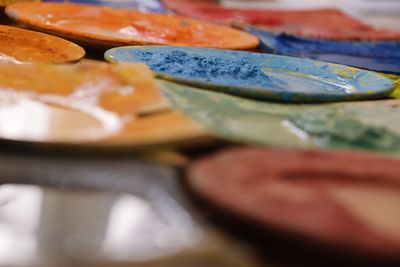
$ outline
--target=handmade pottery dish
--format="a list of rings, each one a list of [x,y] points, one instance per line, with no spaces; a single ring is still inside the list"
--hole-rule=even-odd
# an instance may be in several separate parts
[[[19,2],[37,2],[41,0],[0,0],[0,7],[5,7],[7,5]]]
[[[350,152],[339,152],[296,150],[276,150],[257,148],[238,148],[224,151],[204,157],[192,163],[188,170],[188,184],[197,195],[224,214],[229,214],[258,227],[260,235],[263,230],[284,233],[286,237],[294,236],[302,240],[315,241],[318,245],[318,249],[327,246],[333,247],[345,253],[358,253],[362,255],[380,257],[400,262],[400,219],[399,215],[400,205],[400,162],[398,158],[385,157],[374,154]]]
[[[362,68],[378,71],[394,73],[400,73],[400,41],[360,42],[323,40],[307,38],[295,37],[284,34],[276,34],[253,27],[247,27],[247,31],[255,35],[260,39],[261,49],[266,52],[284,55],[304,57]]]
[[[0,25],[0,62],[25,63],[63,63],[77,61],[84,57],[85,53],[84,49],[77,45],[61,38],[37,32],[22,29],[8,26]]]
[[[0,63],[0,100],[2,104],[0,112],[0,139],[28,142],[115,147],[129,147],[166,144],[190,140],[205,135],[205,131],[177,111],[169,110],[169,103],[158,89],[150,70],[144,64],[113,64],[85,62],[73,65],[21,64]]]
[[[42,2],[69,2],[87,4],[116,7],[119,8],[129,8],[138,10],[142,12],[149,12],[164,13],[165,9],[161,3],[157,0],[67,0],[69,1],[61,0],[42,0]]]
[[[180,45],[234,49],[248,49],[255,48],[258,44],[258,39],[249,33],[223,26],[217,25],[202,21],[166,14],[143,13],[138,11],[132,10],[115,9],[107,7],[69,3],[18,3],[6,7],[7,15],[33,28],[48,32],[88,45],[99,47],[112,47],[133,44],[158,45]]]
[[[399,101],[394,99],[369,101],[316,104],[284,104],[252,100],[183,85],[166,81],[158,81],[161,87],[173,106],[218,137],[238,143],[272,146],[306,148],[320,148],[366,150],[400,155],[400,108]]]
[[[298,10],[269,10],[267,9],[261,10],[226,8],[215,4],[196,1],[178,0],[162,0],[168,9],[169,8],[179,14],[190,17],[228,23],[240,26],[243,24],[255,25],[277,33],[285,33],[293,35],[316,38],[343,40],[400,40],[400,33],[388,30],[376,29],[359,21],[336,9],[321,9],[300,11]]]
[[[393,80],[395,84],[395,89],[391,94],[390,96],[396,98],[400,99],[400,76],[392,74],[383,74],[387,77]]]
[[[199,87],[252,98],[290,102],[321,102],[345,100],[374,99],[388,95],[394,88],[393,82],[389,79],[375,73],[350,67],[305,59],[247,52],[215,49],[166,46],[133,46],[110,49],[105,54],[106,60],[113,62],[141,62],[145,63],[162,78]]]
[[[6,15],[4,14],[5,8],[6,6],[14,3],[23,2],[37,2],[41,0],[0,0],[0,23],[8,23],[8,19]]]

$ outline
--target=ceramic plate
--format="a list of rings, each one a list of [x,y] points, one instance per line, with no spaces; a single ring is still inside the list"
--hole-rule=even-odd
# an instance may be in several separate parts
[[[251,100],[164,81],[160,84],[173,105],[208,130],[219,137],[239,143],[254,144],[268,146],[277,146],[307,148],[317,148],[352,149],[376,151],[400,154],[400,106],[398,100],[388,100],[332,103],[326,104],[283,104]]]
[[[169,108],[169,103],[158,89],[151,73],[145,65],[139,64],[113,64],[84,62],[75,65],[18,64],[0,63],[0,99],[1,103],[0,116],[0,137],[4,140],[8,140],[43,143],[86,145],[101,147],[134,147],[176,143],[183,142],[205,136],[205,131],[182,114]]]
[[[400,99],[400,76],[399,76],[392,74],[383,74],[394,81],[396,87],[395,88],[395,89],[390,96],[396,98]]]
[[[393,39],[400,40],[400,32],[396,32],[388,30],[376,29],[359,21],[336,9],[295,10],[249,9],[226,8],[216,4],[196,1],[178,0],[163,0],[165,5],[177,13],[185,16],[219,22],[232,23],[239,26],[243,23],[263,27],[268,30],[280,33],[284,32],[292,35],[326,39],[349,40],[384,40]]]
[[[261,48],[265,51],[285,55],[305,57],[325,61],[348,65],[378,71],[396,73],[400,73],[400,41],[363,42],[340,41],[320,40],[315,39],[294,37],[283,34],[276,34],[255,28],[247,28],[248,31],[259,37],[261,44]]]
[[[193,191],[209,203],[217,207],[220,213],[239,216],[242,221],[255,223],[260,227],[251,229],[266,230],[270,233],[285,232],[288,238],[290,233],[300,240],[314,241],[318,250],[326,246],[340,248],[341,253],[363,254],[367,257],[380,257],[400,263],[400,217],[398,212],[400,208],[400,162],[399,158],[385,157],[371,153],[283,150],[274,150],[258,148],[240,148],[222,151],[202,158],[191,165],[188,171],[188,182]],[[259,237],[263,236],[261,231],[257,233]],[[385,264],[381,266],[397,266]],[[231,218],[231,222],[236,220]]]
[[[68,2],[88,4],[116,7],[119,8],[129,8],[136,9],[143,12],[151,12],[164,13],[165,10],[162,4],[157,0],[66,0],[68,1],[62,0],[42,0],[42,2]]]
[[[320,102],[344,100],[367,99],[379,98],[388,94],[395,88],[391,80],[375,73],[340,65],[333,64],[305,59],[247,52],[199,48],[173,47],[142,47],[125,47],[112,49],[106,52],[105,58],[110,61],[144,62],[161,77],[166,79],[232,94],[255,98],[288,102]]]
[[[251,34],[223,26],[215,25],[210,23],[167,14],[144,13],[133,10],[114,9],[109,7],[68,3],[18,3],[6,7],[7,15],[31,27],[35,28],[78,41],[87,45],[107,47],[121,46],[130,44],[165,45],[180,45],[234,49],[249,49],[258,46],[258,39]]]
[[[10,4],[20,2],[36,2],[41,0],[0,0],[0,7],[3,7]]]
[[[8,26],[0,25],[0,62],[26,63],[33,63],[37,62],[46,63],[62,63],[76,61],[84,57],[85,52],[82,48],[75,44],[58,37],[32,31],[17,28]]]

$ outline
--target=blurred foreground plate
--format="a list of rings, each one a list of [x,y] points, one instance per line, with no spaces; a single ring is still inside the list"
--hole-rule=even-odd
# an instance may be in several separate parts
[[[314,150],[278,150],[250,147],[230,149],[206,156],[192,163],[188,171],[189,183],[195,193],[211,205],[215,206],[221,213],[234,215],[239,220],[250,222],[259,230],[261,237],[263,232],[280,232],[304,242],[315,242],[315,252],[329,246],[344,257],[350,258],[354,255],[359,255],[367,264],[361,266],[398,266],[400,262],[400,181],[400,159],[367,153],[322,151]],[[394,263],[377,265],[367,261],[372,257]],[[360,266],[358,265],[335,265],[339,266]]]
[[[206,137],[205,131],[182,114],[169,108],[169,104],[162,94],[147,67],[140,64],[113,64],[85,62],[75,65],[16,64],[6,63],[0,63],[0,136],[3,141],[27,142],[44,145],[72,145],[97,147],[134,148],[172,144],[189,143]]]

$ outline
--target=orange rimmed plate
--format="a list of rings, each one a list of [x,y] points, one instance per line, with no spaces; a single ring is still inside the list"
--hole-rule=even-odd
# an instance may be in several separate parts
[[[149,45],[176,45],[217,48],[232,49],[252,49],[258,45],[258,39],[251,34],[225,26],[217,25],[203,21],[168,14],[142,13],[138,11],[116,9],[91,5],[67,3],[16,3],[6,7],[7,15],[33,28],[52,33],[91,46],[111,47],[136,44]]]
[[[37,32],[3,25],[0,25],[0,62],[27,63],[64,63],[77,61],[84,57],[85,53],[84,49],[77,45],[61,38]]]
[[[168,102],[158,88],[150,70],[144,64],[111,64],[85,61],[79,64],[60,65],[38,64],[22,64],[0,63],[0,140],[26,142],[42,144],[73,145],[97,147],[133,148],[185,143],[206,137],[205,131],[182,114],[171,109]]]

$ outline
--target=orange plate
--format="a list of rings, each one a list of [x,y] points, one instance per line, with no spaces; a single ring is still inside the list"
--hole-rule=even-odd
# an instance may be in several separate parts
[[[4,61],[8,62],[19,63],[25,62],[34,63],[63,63],[76,61],[84,57],[85,53],[84,49],[77,45],[61,38],[41,33],[8,26],[0,25],[0,62]]]
[[[115,9],[108,7],[68,3],[15,3],[6,8],[7,15],[34,28],[79,41],[87,45],[109,47],[137,44],[152,45],[175,45],[233,49],[250,49],[258,46],[258,39],[250,34],[224,26],[216,25],[202,21],[166,14],[160,14],[142,13],[138,11]]]
[[[113,147],[122,147],[147,146],[182,142],[205,136],[205,132],[185,116],[169,108],[169,104],[157,86],[150,70],[144,64],[113,64],[86,62],[73,65],[20,64],[0,63],[0,139],[57,144],[72,144]]]

